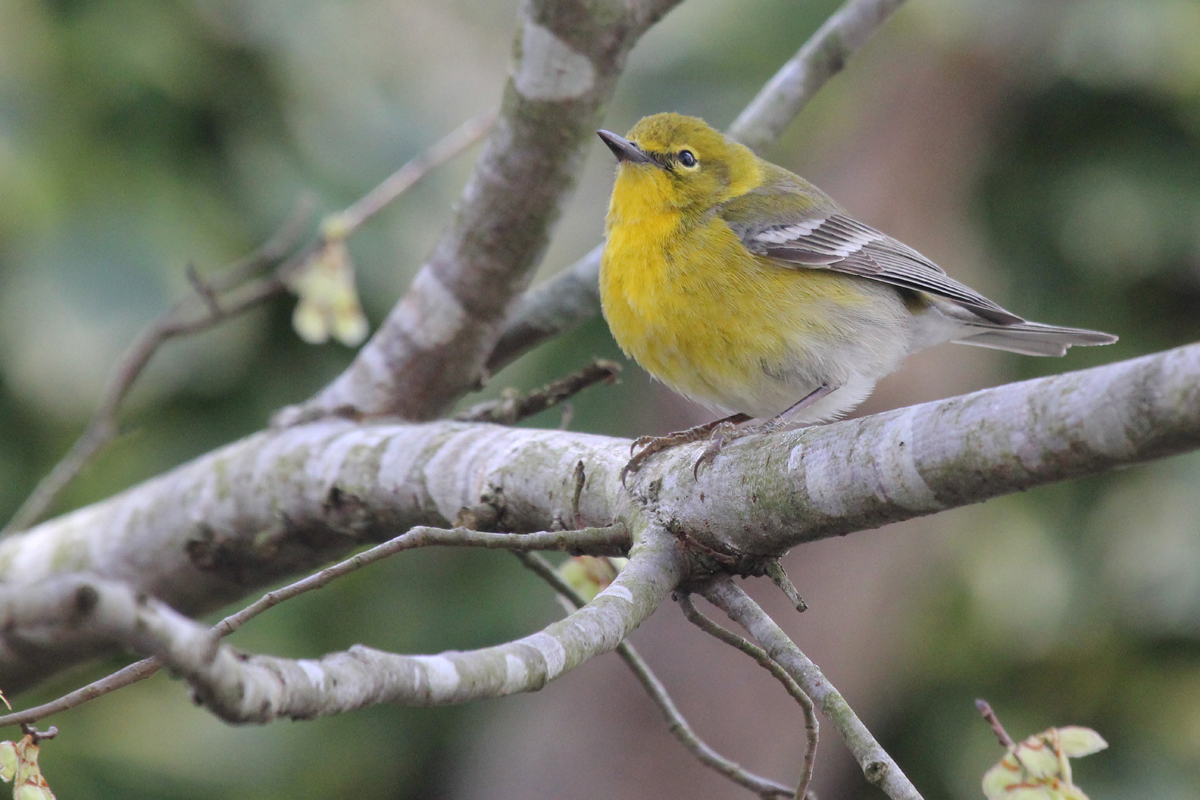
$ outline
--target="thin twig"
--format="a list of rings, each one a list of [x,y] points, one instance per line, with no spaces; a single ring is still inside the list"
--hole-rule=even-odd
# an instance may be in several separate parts
[[[231,632],[255,616],[283,601],[324,586],[336,579],[377,561],[406,550],[435,545],[475,547],[518,551],[545,550],[602,555],[627,552],[630,541],[627,529],[619,524],[614,526],[563,531],[546,531],[522,534],[481,532],[462,528],[444,529],[419,526],[389,541],[367,550],[281,589],[268,593],[254,603],[219,623],[214,629],[223,636],[227,626]]]
[[[858,762],[867,781],[881,789],[894,800],[921,800],[921,795],[892,758],[881,746],[842,696],[811,660],[807,658],[766,612],[726,575],[712,579],[697,589],[699,593],[719,608],[750,633],[771,659],[784,668],[832,722]]]
[[[300,202],[288,220],[270,240],[249,256],[234,263],[221,272],[227,279],[203,282],[190,264],[186,274],[196,293],[180,299],[143,329],[125,351],[108,377],[100,402],[87,427],[65,455],[39,483],[0,532],[0,536],[26,529],[41,519],[62,491],[94,456],[120,432],[117,417],[120,406],[134,383],[159,348],[168,340],[205,330],[260,304],[283,291],[282,283],[269,277],[246,283],[252,268],[256,271],[272,263],[295,245],[305,218],[311,213],[306,203]],[[236,290],[236,297],[221,303],[218,292]],[[232,284],[227,277],[236,274],[243,277],[239,284]]]
[[[322,220],[319,236],[280,265],[276,271],[276,277],[285,284],[321,251],[337,241],[343,241],[392,202],[419,183],[435,170],[479,140],[495,120],[496,112],[490,111],[472,118],[403,165],[395,172],[357,201],[343,211],[330,214]]]
[[[681,592],[678,596],[679,604],[686,618],[697,627],[721,641],[745,653],[770,672],[801,707],[805,722],[807,745],[800,778],[792,795],[797,800],[803,800],[808,796],[808,788],[813,774],[819,737],[819,726],[811,699],[788,673],[763,650],[742,637],[724,628],[698,610],[689,594]]]
[[[325,586],[338,578],[405,550],[438,545],[476,547],[488,549],[529,550],[556,550],[573,553],[609,554],[626,552],[632,542],[627,529],[619,524],[610,527],[520,534],[482,532],[460,528],[446,529],[418,526],[401,535],[286,586],[265,594],[255,602],[222,620],[212,628],[217,637],[227,637],[253,618],[284,601]],[[92,700],[150,677],[160,670],[163,663],[157,658],[148,658],[134,663],[46,704],[1,716],[0,727],[37,721],[53,714],[69,710]]]
[[[790,788],[752,773],[721,755],[699,737],[674,703],[665,687],[646,662],[628,642],[622,642],[615,650],[629,667],[667,720],[669,731],[702,763],[763,798],[792,797],[793,793]],[[550,563],[536,553],[514,552],[523,564],[542,578],[571,606],[578,609],[585,604],[584,598],[572,587],[566,583]]]
[[[1015,742],[1007,732],[999,720],[989,703],[982,699],[977,699],[975,702],[977,709],[989,724],[997,737],[1000,745],[1007,749],[1011,749],[1015,747]]]
[[[530,416],[553,407],[600,381],[609,384],[615,382],[622,368],[620,364],[606,359],[595,359],[590,364],[579,370],[527,394],[522,395],[508,390],[501,399],[480,403],[454,417],[457,421],[486,422],[507,425],[512,425]]]
[[[298,200],[288,221],[258,249],[204,280],[208,287],[217,294],[227,292],[244,284],[270,267],[281,264],[296,247],[296,243],[302,238],[308,229],[317,205],[316,197],[311,192],[303,192]]]
[[[162,663],[157,657],[150,657],[126,666],[104,677],[62,696],[41,705],[0,716],[0,728],[15,724],[31,723],[72,709],[117,690],[146,679],[157,673],[162,667]]]
[[[49,740],[55,738],[59,732],[56,726],[51,726],[47,731],[40,731],[32,725],[20,725],[24,735],[30,737],[31,741],[35,744],[41,741]],[[19,794],[19,789],[14,795]]]
[[[481,139],[497,119],[498,109],[492,109],[468,120],[404,165],[360,199],[340,213],[327,218],[324,226],[326,235],[336,235],[345,238],[436,169]]]
[[[806,603],[786,573],[779,559],[770,559],[766,566],[766,574],[785,595],[797,610],[802,613],[808,608]]]
[[[573,478],[574,486],[571,505],[573,522],[576,528],[582,527],[582,515],[580,509],[581,497],[586,484],[586,475],[584,463],[581,459],[576,464],[573,474]]]
[[[209,310],[210,315],[216,316],[221,313],[220,302],[215,290],[199,276],[194,263],[190,262],[185,266],[185,276],[192,287],[205,303]]]

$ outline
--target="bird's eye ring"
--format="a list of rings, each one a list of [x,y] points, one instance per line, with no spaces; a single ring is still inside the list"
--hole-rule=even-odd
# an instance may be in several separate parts
[[[679,152],[677,159],[680,164],[685,167],[695,167],[697,160],[691,151],[686,149]]]

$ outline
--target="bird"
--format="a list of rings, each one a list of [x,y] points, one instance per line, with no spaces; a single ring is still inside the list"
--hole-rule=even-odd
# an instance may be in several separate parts
[[[834,420],[861,404],[880,378],[896,370],[908,354],[949,341],[1037,356],[1063,356],[1070,346],[1106,345],[1118,339],[1109,333],[1029,322],[954,279],[918,251],[858,220],[807,180],[761,158],[696,117],[661,112],[638,121],[625,137],[603,130],[596,132],[618,161],[606,222],[599,285],[602,313],[619,347],[656,379],[691,400],[729,416],[683,431],[635,440],[622,482],[656,452],[684,443],[711,440],[693,468],[695,477],[730,442],[747,435]]]

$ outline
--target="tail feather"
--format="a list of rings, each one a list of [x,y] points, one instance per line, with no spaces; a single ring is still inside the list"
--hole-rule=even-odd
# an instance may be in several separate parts
[[[1010,325],[979,325],[980,331],[954,340],[958,343],[1003,350],[1033,356],[1063,356],[1070,346],[1092,346],[1109,344],[1117,341],[1118,337],[1107,333],[1089,330],[1055,326],[1032,322],[1021,322]]]

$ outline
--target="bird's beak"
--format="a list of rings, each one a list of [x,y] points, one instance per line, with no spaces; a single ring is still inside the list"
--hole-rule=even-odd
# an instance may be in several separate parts
[[[604,130],[597,131],[599,136],[609,148],[620,162],[627,162],[635,164],[651,164],[657,166],[659,164],[632,142],[623,137]]]

